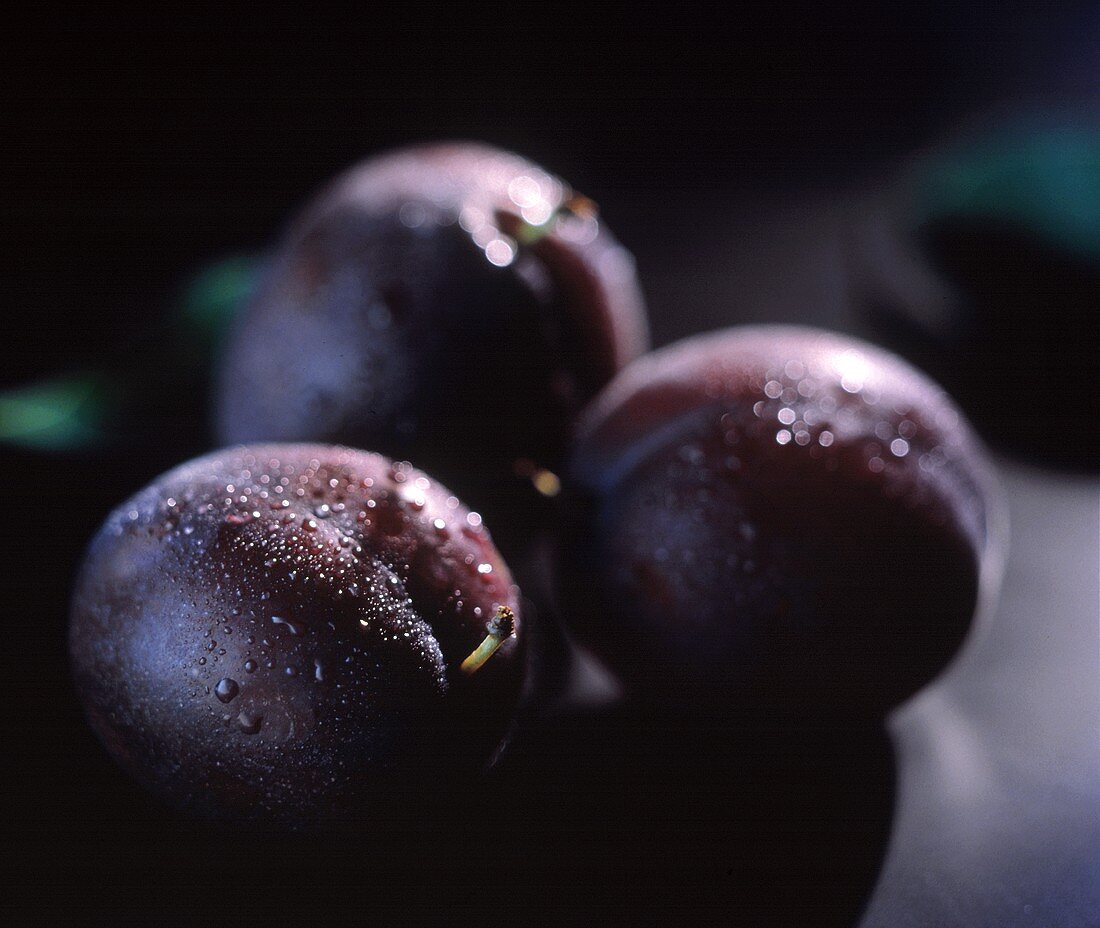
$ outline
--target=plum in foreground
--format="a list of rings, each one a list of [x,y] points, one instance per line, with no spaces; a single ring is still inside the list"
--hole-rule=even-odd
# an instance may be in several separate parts
[[[114,758],[143,784],[175,804],[204,813],[306,823],[340,814],[356,802],[385,799],[415,782],[441,782],[484,765],[502,740],[516,705],[523,671],[517,633],[518,593],[479,516],[421,471],[374,454],[318,445],[266,445],[223,450],[172,470],[114,511],[93,540],[77,583],[71,613],[70,642],[74,678],[92,726]]]

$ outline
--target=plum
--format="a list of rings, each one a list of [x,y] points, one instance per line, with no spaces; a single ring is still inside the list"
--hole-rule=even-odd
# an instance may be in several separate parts
[[[981,126],[915,157],[858,225],[852,240],[852,296],[874,335],[920,365],[955,393],[987,440],[1006,450],[1042,464],[1096,471],[1100,466],[1100,443],[1095,429],[1081,426],[1100,417],[1100,394],[1096,389],[1100,340],[1093,313],[1100,300],[1100,121],[1093,112],[1053,109],[1042,116],[1020,114]]]
[[[350,170],[319,195],[288,230],[256,295],[247,306],[225,353],[217,387],[217,430],[225,443],[271,440],[336,441],[413,459],[487,511],[507,491],[532,493],[532,480],[552,493],[577,411],[626,363],[647,348],[647,327],[632,258],[611,236],[592,203],[537,166],[512,154],[477,143],[420,145],[376,157]]]
[[[446,489],[408,464],[337,446],[275,444],[228,449],[190,462],[166,474],[113,511],[91,544],[75,588],[70,622],[70,650],[74,680],[93,729],[116,760],[140,782],[177,805],[208,815],[253,817],[297,824],[327,820],[358,804],[390,799],[414,782],[440,784],[483,766],[501,742],[516,706],[522,675],[518,591],[480,519]]]
[[[710,687],[742,689],[762,695],[850,699],[878,711],[903,699],[932,678],[956,651],[970,626],[982,586],[995,575],[999,512],[992,473],[966,421],[942,390],[896,357],[865,343],[817,330],[763,325],[699,336],[661,350],[632,364],[598,397],[583,418],[568,476],[583,501],[563,568],[562,594],[577,633],[636,691],[652,693]]]

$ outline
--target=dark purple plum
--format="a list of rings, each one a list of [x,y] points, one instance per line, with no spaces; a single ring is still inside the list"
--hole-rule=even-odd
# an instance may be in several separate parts
[[[1042,465],[1100,470],[1100,436],[1090,425],[1100,417],[1100,392],[1095,387],[1100,371],[1100,329],[1094,319],[1100,299],[1100,120],[1095,103],[1077,108],[1051,106],[1041,111],[992,119],[915,157],[867,210],[852,239],[850,279],[854,301],[873,333],[945,384],[954,393],[989,443]]]
[[[482,768],[499,745],[515,710],[521,683],[521,650],[515,631],[519,595],[479,516],[421,471],[374,454],[320,445],[264,445],[223,450],[172,470],[114,511],[91,544],[77,583],[71,612],[70,647],[74,678],[92,726],[113,757],[135,778],[171,802],[200,813],[264,818],[297,824],[327,819],[359,802],[396,801],[396,784],[441,783]],[[462,668],[463,661],[480,650],[478,668]]]
[[[647,329],[632,258],[610,235],[591,202],[542,169],[513,154],[475,143],[421,145],[377,157],[349,171],[324,190],[289,228],[259,290],[246,309],[225,354],[217,390],[217,428],[224,443],[270,440],[336,441],[413,459],[480,505],[487,505],[512,484],[531,489],[530,476],[561,465],[577,411],[626,363],[646,349]]]
[[[942,670],[967,633],[998,542],[991,472],[969,427],[944,392],[898,358],[865,343],[811,329],[775,326],[734,329],[690,339],[636,361],[603,392],[583,418],[569,476],[592,507],[567,558],[564,589],[577,632],[636,690],[709,686],[743,688],[763,694],[837,696],[880,708],[905,698]]]

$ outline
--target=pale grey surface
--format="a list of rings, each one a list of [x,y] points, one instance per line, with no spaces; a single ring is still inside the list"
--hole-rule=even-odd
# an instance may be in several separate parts
[[[1011,537],[999,606],[987,614],[957,661],[943,678],[897,712],[891,725],[899,760],[898,800],[887,860],[863,924],[865,928],[927,926],[1094,928],[1100,924],[1100,579],[1100,493],[1094,478],[1056,475],[1002,462],[1001,471],[1009,505]]]

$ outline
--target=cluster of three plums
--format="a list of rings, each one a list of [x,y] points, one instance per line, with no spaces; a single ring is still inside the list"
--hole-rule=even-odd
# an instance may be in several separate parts
[[[291,228],[222,359],[218,413],[220,436],[233,447],[175,469],[114,511],[93,542],[78,581],[71,621],[72,668],[93,727],[118,762],[155,791],[192,809],[305,822],[414,771],[438,782],[487,762],[514,717],[527,665],[520,593],[481,519],[495,527],[511,557],[537,527],[549,494],[568,514],[558,535],[559,602],[574,631],[636,692],[847,694],[880,710],[913,692],[943,667],[970,625],[991,541],[987,469],[968,424],[941,390],[901,361],[866,344],[805,328],[752,328],[702,336],[647,356],[643,305],[629,255],[610,237],[593,204],[539,168],[515,156],[478,145],[420,147],[373,160],[336,181]]]

